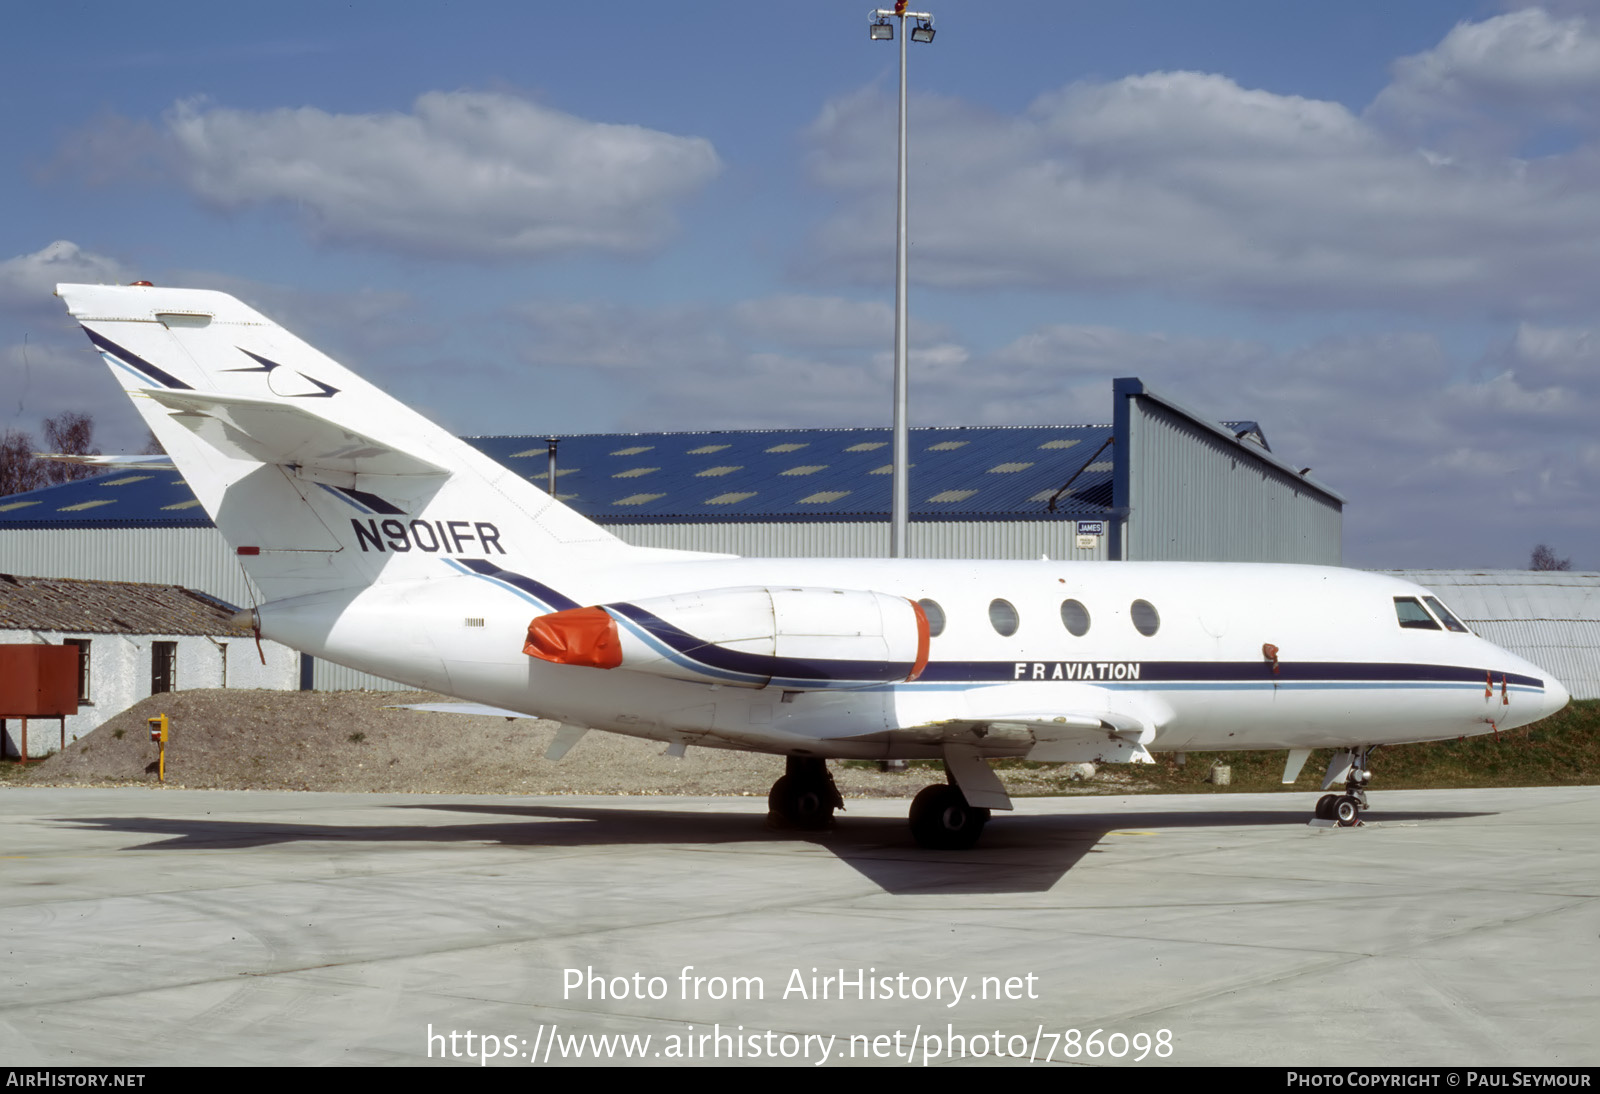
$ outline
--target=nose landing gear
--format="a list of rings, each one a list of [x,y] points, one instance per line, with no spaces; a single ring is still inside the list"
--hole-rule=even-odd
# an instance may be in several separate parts
[[[1372,775],[1368,760],[1378,746],[1368,746],[1337,752],[1330,761],[1324,783],[1325,790],[1337,782],[1344,781],[1347,787],[1343,794],[1326,794],[1317,802],[1314,812],[1315,820],[1331,821],[1339,827],[1353,827],[1362,825],[1360,814],[1369,806],[1366,791]]]

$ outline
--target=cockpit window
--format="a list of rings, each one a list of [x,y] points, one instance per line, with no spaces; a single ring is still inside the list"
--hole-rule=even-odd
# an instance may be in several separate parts
[[[1400,628],[1412,629],[1441,630],[1439,625],[1415,597],[1395,597],[1394,602]]]
[[[1470,633],[1469,629],[1435,597],[1428,596],[1423,598],[1428,606],[1449,631],[1461,633]]]

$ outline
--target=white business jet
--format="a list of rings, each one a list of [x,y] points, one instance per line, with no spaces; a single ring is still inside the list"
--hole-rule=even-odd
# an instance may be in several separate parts
[[[57,289],[232,548],[263,598],[252,614],[260,634],[337,663],[470,701],[462,709],[551,718],[563,724],[549,753],[558,758],[589,728],[660,740],[678,755],[689,745],[759,751],[788,757],[768,801],[778,820],[801,829],[826,827],[841,804],[826,758],[941,758],[949,781],[923,789],[910,806],[912,833],[926,847],[971,847],[991,813],[1012,803],[987,761],[1011,756],[1050,762],[1150,762],[1152,751],[1288,749],[1285,782],[1295,781],[1312,748],[1336,749],[1316,811],[1323,824],[1354,825],[1365,807],[1370,755],[1380,745],[1453,738],[1521,726],[1561,710],[1569,695],[1546,671],[1477,637],[1426,589],[1383,575],[1304,565],[1106,562],[765,559],[631,547],[227,294],[138,286],[61,285]]]

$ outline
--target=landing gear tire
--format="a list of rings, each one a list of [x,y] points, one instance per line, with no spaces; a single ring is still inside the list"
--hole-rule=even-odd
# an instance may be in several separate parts
[[[1334,802],[1332,819],[1335,819],[1340,827],[1350,827],[1359,825],[1361,806],[1359,801],[1351,795],[1338,796]]]
[[[1327,786],[1341,780],[1346,784],[1343,794],[1325,794],[1316,804],[1313,815],[1316,820],[1331,821],[1340,827],[1362,826],[1361,814],[1368,808],[1367,790],[1372,777],[1370,761],[1379,746],[1371,745],[1347,749],[1336,755],[1329,761]]]
[[[775,815],[783,824],[797,829],[818,830],[828,828],[832,822],[833,805],[822,788],[785,776],[779,778],[770,790],[768,799],[769,813]]]
[[[832,826],[834,809],[842,807],[842,800],[824,761],[819,759],[790,757],[786,766],[786,774],[775,781],[768,796],[769,820],[776,826],[810,831],[824,830]]]
[[[989,808],[971,806],[958,786],[946,784],[936,784],[924,788],[912,802],[909,816],[912,833],[918,844],[926,848],[964,850],[974,846],[990,816]]]

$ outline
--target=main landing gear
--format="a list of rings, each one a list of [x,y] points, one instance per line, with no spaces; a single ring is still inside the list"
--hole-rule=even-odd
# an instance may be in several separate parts
[[[768,795],[769,820],[780,826],[803,830],[823,830],[832,826],[834,809],[843,809],[843,802],[824,759],[813,757],[791,757],[786,758],[786,774],[775,781]]]
[[[974,747],[948,746],[945,753],[946,783],[925,787],[914,799],[910,808],[910,825],[917,844],[930,849],[959,850],[974,847],[991,815],[991,808],[1010,809],[1012,805],[1003,785]],[[802,830],[821,830],[831,827],[834,809],[843,809],[843,802],[824,760],[816,757],[787,757],[785,774],[774,783],[768,797],[769,825]],[[987,803],[981,806],[972,804],[968,797]]]
[[[1314,815],[1317,820],[1331,821],[1340,827],[1353,827],[1361,824],[1360,813],[1368,807],[1367,789],[1372,774],[1369,764],[1370,756],[1378,746],[1368,746],[1336,753],[1330,761],[1323,788],[1327,789],[1342,779],[1347,787],[1343,794],[1325,794],[1316,804]]]
[[[912,801],[909,818],[913,835],[919,845],[932,849],[969,849],[975,845],[991,815],[990,808],[971,806],[959,785],[949,783],[926,786]]]

